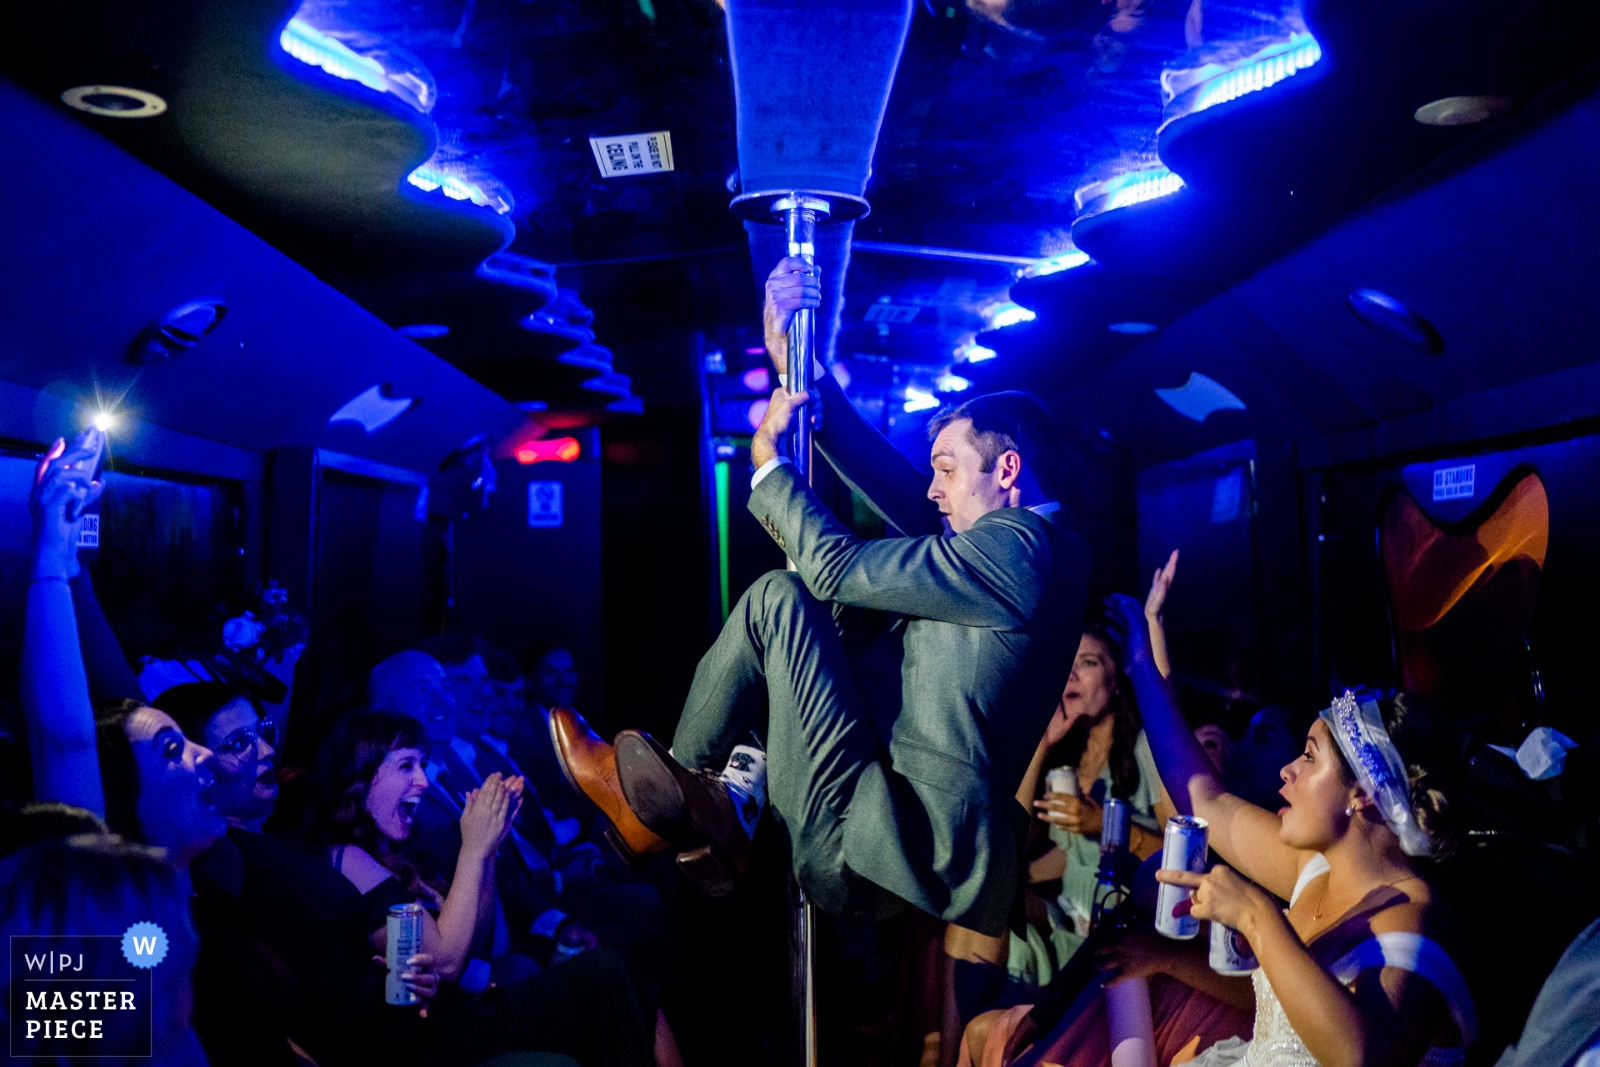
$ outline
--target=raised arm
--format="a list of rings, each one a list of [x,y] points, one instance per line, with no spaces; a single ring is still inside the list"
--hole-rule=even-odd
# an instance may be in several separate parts
[[[1168,683],[1154,664],[1143,607],[1128,596],[1117,594],[1108,600],[1112,625],[1121,632],[1127,675],[1133,684],[1151,751],[1176,810],[1208,820],[1210,846],[1235,868],[1282,899],[1288,899],[1308,854],[1280,843],[1278,817],[1226,791],[1212,763],[1183,718]]]
[[[70,583],[81,649],[92,699],[96,704],[108,703],[129,699],[144,700],[145,696],[129,663],[97,600],[88,569],[81,567],[79,573]]]
[[[911,537],[942,532],[939,510],[926,495],[930,477],[864,420],[829,374],[817,374],[814,386],[820,393],[824,415],[814,439],[816,446],[841,478],[883,519],[894,535]],[[764,318],[765,343],[780,376],[787,373],[787,328],[795,310],[820,306],[820,286],[814,271],[797,258],[781,260],[767,279]]]
[[[1014,508],[986,514],[968,532],[949,538],[934,535],[912,538],[864,539],[856,536],[823,507],[788,465],[771,471],[752,492],[748,507],[779,540],[812,593],[823,600],[976,627],[1015,630],[1037,612],[1046,591],[1030,576],[1047,570],[1052,547],[1045,525],[1050,521]]]
[[[1144,606],[1144,612],[1148,627],[1153,661],[1163,678],[1170,679],[1172,672],[1163,617],[1163,607],[1174,577],[1179,555],[1178,549],[1174,549],[1165,565],[1155,571]]]
[[[76,549],[79,515],[99,496],[104,484],[92,480],[104,441],[97,430],[78,435],[70,449],[58,438],[39,465],[30,501],[32,520],[32,560],[27,597],[20,687],[37,800],[62,802],[104,815],[104,800],[95,739],[95,726],[87,679],[79,646],[70,581],[78,572]]]

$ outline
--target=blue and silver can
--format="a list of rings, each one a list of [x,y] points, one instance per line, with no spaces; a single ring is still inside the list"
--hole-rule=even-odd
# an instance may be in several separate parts
[[[1161,869],[1203,874],[1206,868],[1208,827],[1207,821],[1197,816],[1171,816],[1165,828]],[[1193,890],[1185,886],[1161,883],[1159,887],[1155,924],[1157,931],[1168,938],[1188,940],[1198,936],[1201,922],[1191,915],[1174,916],[1173,909],[1179,904],[1192,898]]]
[[[1224,975],[1245,975],[1257,970],[1259,966],[1249,942],[1238,931],[1213,920],[1210,924],[1209,964],[1216,973]]]
[[[412,1006],[419,1004],[422,999],[401,980],[401,974],[408,970],[408,960],[422,951],[425,909],[418,903],[392,905],[388,910],[386,929],[386,959],[387,973],[385,986],[386,1002],[391,1005]]]
[[[1131,807],[1126,800],[1115,798],[1107,798],[1102,810],[1103,817],[1100,844],[1102,853],[1127,851],[1130,839]]]

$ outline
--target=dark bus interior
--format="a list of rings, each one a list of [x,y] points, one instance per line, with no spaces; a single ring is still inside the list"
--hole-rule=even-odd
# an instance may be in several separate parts
[[[0,215],[0,691],[13,749],[33,465],[52,440],[109,416],[109,484],[87,560],[107,617],[131,660],[203,653],[269,580],[280,584],[311,633],[296,671],[285,764],[309,764],[330,722],[362,701],[371,665],[431,633],[472,634],[517,657],[554,644],[570,649],[582,682],[575,703],[597,730],[671,734],[698,661],[743,590],[786,557],[748,511],[751,436],[777,383],[763,344],[760,285],[783,253],[782,230],[729,211],[764,162],[747,157],[745,124],[809,131],[794,152],[858,158],[870,213],[818,227],[820,360],[865,418],[923,468],[931,415],[980,393],[1021,388],[1044,399],[1069,437],[1067,512],[1092,555],[1091,604],[1113,591],[1139,596],[1173,548],[1182,561],[1165,614],[1184,714],[1237,735],[1263,706],[1322,707],[1346,685],[1396,686],[1432,697],[1464,732],[1471,832],[1443,882],[1477,956],[1463,963],[1484,1023],[1468,1062],[1494,1064],[1568,941],[1600,913],[1592,876],[1600,832],[1600,212],[1600,22],[1579,3],[1156,0],[917,0],[859,4],[718,0],[58,0],[12,7],[0,38],[0,116],[9,146]],[[671,906],[680,980],[668,1003],[686,1063],[797,1063],[782,830],[765,827],[747,883],[721,901],[681,892]],[[916,1065],[944,1009],[935,920],[910,913],[872,927],[825,920],[817,936],[822,1063]],[[1477,757],[1545,725],[1577,741],[1560,776],[1533,782]],[[882,536],[882,522],[819,464],[815,492],[862,536]],[[731,977],[719,958],[734,944],[760,964]],[[23,765],[7,757],[8,796],[26,795]]]

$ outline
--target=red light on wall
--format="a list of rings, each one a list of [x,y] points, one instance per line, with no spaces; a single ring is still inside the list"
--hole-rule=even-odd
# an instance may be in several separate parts
[[[551,439],[531,441],[519,446],[515,453],[515,457],[520,464],[528,465],[544,461],[570,462],[580,457],[581,449],[579,441],[571,436]]]

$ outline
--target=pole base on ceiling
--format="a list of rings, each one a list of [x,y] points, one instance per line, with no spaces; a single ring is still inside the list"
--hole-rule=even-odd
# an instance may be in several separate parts
[[[782,223],[782,216],[773,212],[780,201],[799,199],[818,199],[828,202],[826,221],[844,221],[858,219],[869,213],[870,205],[862,197],[833,191],[797,189],[786,189],[773,191],[759,191],[742,194],[731,201],[729,211],[745,220],[771,224]]]

